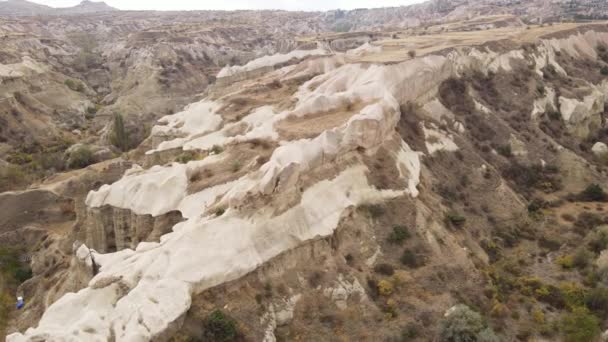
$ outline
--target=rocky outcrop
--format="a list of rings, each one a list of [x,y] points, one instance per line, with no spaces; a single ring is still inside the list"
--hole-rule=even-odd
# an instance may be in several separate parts
[[[151,215],[138,215],[127,209],[116,208],[109,206],[105,206],[100,208],[88,208],[84,225],[85,227],[84,232],[86,237],[85,244],[89,247],[100,253],[109,253],[119,251],[127,248],[135,249],[140,242],[148,242],[159,241],[160,237],[170,232],[172,227],[179,222],[183,220],[181,213],[177,211],[172,211],[159,216],[154,217]]]

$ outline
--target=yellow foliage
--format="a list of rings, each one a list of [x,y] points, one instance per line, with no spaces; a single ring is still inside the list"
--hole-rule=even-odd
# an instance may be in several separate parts
[[[556,263],[562,267],[564,269],[572,269],[574,266],[574,260],[573,256],[569,255],[564,255],[566,256],[561,256],[556,259]]]
[[[544,324],[545,322],[545,316],[543,311],[539,309],[534,309],[532,312],[532,318],[535,323],[540,324]]]
[[[490,313],[493,317],[503,317],[505,314],[507,310],[507,307],[503,304],[497,301],[495,301]]]
[[[380,294],[381,295],[386,296],[390,296],[393,292],[393,283],[386,279],[382,279],[378,284],[378,290]]]

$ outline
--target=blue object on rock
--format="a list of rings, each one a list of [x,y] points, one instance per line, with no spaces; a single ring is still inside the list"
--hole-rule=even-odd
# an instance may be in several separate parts
[[[19,309],[23,308],[23,307],[25,304],[23,298],[24,297],[18,297],[17,299],[16,308]]]

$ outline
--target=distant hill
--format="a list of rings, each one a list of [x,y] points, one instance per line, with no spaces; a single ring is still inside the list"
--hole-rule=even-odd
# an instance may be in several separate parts
[[[62,8],[55,8],[48,6],[39,4],[24,0],[8,0],[4,1],[0,1],[0,16],[24,16],[47,15],[61,15],[82,14],[114,11],[118,11],[118,9],[112,7],[103,2],[95,2],[86,0],[75,6]]]

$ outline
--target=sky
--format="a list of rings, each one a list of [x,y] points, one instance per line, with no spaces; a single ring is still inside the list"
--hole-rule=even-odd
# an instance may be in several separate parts
[[[248,9],[272,9],[295,10],[305,10],[309,11],[337,9],[371,8],[397,6],[407,5],[415,3],[423,2],[423,0],[105,0],[105,2],[111,6],[124,10],[225,10]],[[81,0],[28,0],[30,1],[55,7],[65,7],[77,5]]]

